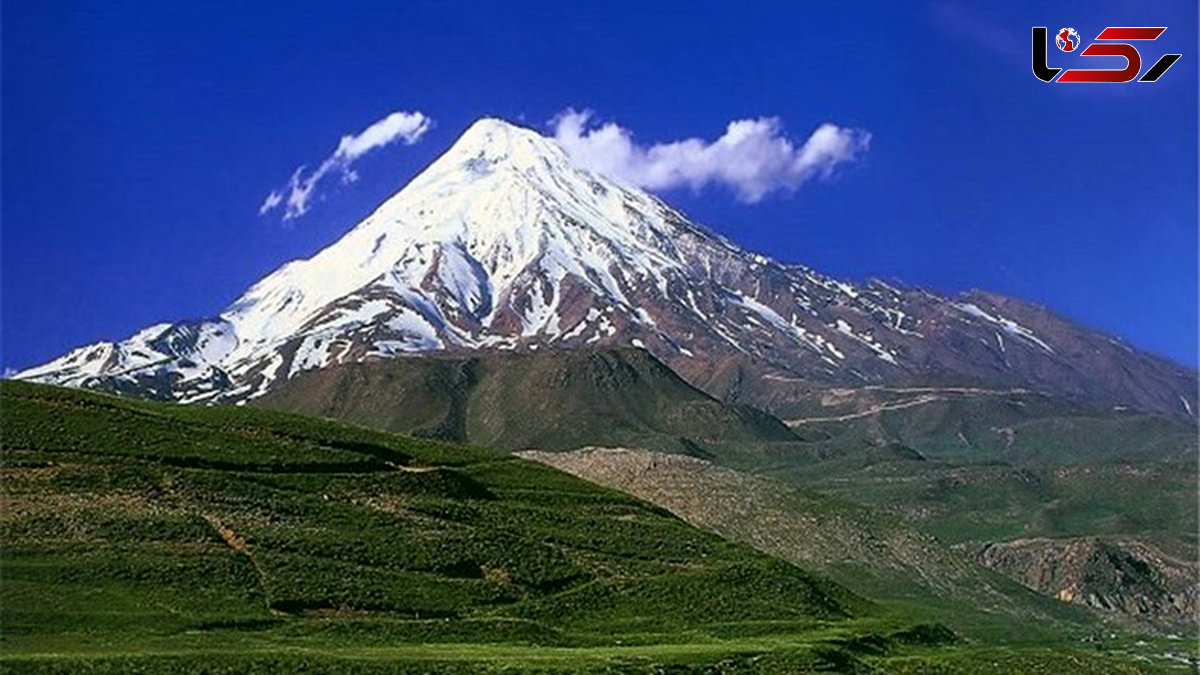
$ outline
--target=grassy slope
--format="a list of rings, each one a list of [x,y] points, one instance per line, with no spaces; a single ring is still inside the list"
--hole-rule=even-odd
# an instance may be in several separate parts
[[[1195,498],[1197,438],[1194,427],[1177,420],[1122,411],[1101,411],[1030,393],[956,394],[940,391],[867,388],[814,399],[794,429],[811,442],[803,454],[780,453],[749,468],[787,478],[837,497],[892,511],[950,543],[1005,540],[1020,537],[1072,537],[1098,535],[1128,535],[1193,540],[1199,524]],[[903,403],[930,396],[937,400],[911,406]],[[827,419],[841,415],[856,415],[845,419]],[[879,411],[857,417],[858,411]]]
[[[724,468],[695,458],[636,450],[590,449],[567,453],[533,452],[521,454],[601,484],[623,490],[663,507],[687,521],[819,572],[858,592],[908,613],[937,619],[964,636],[987,641],[1032,640],[1081,635],[1098,630],[1098,616],[1041,595],[972,562],[892,515],[796,488],[786,482]]]
[[[949,672],[969,672],[987,664],[1057,668],[1069,663],[1098,672],[1136,672],[1130,660],[1081,650],[963,646],[939,628],[914,629],[828,581],[688,526],[641,501],[493,451],[415,440],[336,423],[256,410],[190,408],[7,382],[0,389],[3,430],[3,551],[0,590],[4,669],[33,672],[279,672],[476,672],[495,669],[636,671],[720,665],[725,672],[794,672],[817,668],[945,666]]]
[[[1101,410],[1029,393],[869,387],[858,390],[842,390],[813,398],[793,428],[811,441],[810,453],[798,458],[780,455],[756,467],[829,495],[890,512],[952,544],[977,553],[997,542],[1031,552],[1002,569],[1016,579],[1058,595],[1046,576],[1068,589],[1063,579],[1079,577],[1082,587],[1093,589],[1095,579],[1120,579],[1119,583],[1099,584],[1119,597],[1097,600],[1076,589],[1071,592],[1077,601],[1109,606],[1139,606],[1137,575],[1126,574],[1114,556],[1102,575],[1073,567],[1084,559],[1051,562],[1050,553],[1090,546],[1099,538],[1101,548],[1142,551],[1155,586],[1166,590],[1151,596],[1150,604],[1167,602],[1165,611],[1113,611],[1123,619],[1180,632],[1174,623],[1189,614],[1167,596],[1195,587],[1172,581],[1178,567],[1172,560],[1195,561],[1199,520],[1195,495],[1197,438],[1194,425],[1168,418],[1120,410]]]
[[[1129,465],[1099,465],[1092,467],[1015,467],[1007,465],[963,465],[899,459],[860,464],[855,460],[832,463],[822,472],[808,467],[787,472],[790,477],[828,494],[892,511],[918,524],[948,543],[1006,540],[1021,537],[1073,537],[1095,535],[1131,535],[1157,537],[1195,537],[1197,518],[1194,463],[1183,461]]]
[[[417,440],[283,414],[241,409],[200,409],[138,402],[25,384],[3,383],[3,419],[3,645],[9,667],[187,668],[211,660],[272,669],[297,658],[352,669],[429,661],[504,663],[601,664],[615,660],[705,661],[785,648],[798,659],[856,658],[837,642],[864,630],[895,630],[871,618],[870,605],[825,580],[695,529],[632,498],[496,452]],[[645,647],[616,649],[623,641]]]
[[[1004,462],[1019,464],[1061,465],[1153,461],[1189,456],[1197,448],[1194,424],[1170,418],[1128,411],[1096,409],[1034,393],[963,393],[952,390],[916,390],[869,388],[845,391],[841,396],[813,397],[808,408],[793,421],[794,429],[815,444],[835,451],[859,444],[898,443],[919,449],[927,459],[965,463]],[[828,422],[813,421],[875,410],[879,413]]]
[[[312,373],[269,394],[264,404],[401,430],[419,428],[458,429],[457,436],[497,447],[565,450],[585,446],[630,447],[696,455],[734,469],[774,474],[848,502],[898,515],[942,541],[971,547],[1023,537],[1069,538],[1119,535],[1170,549],[1195,550],[1197,519],[1194,497],[1195,431],[1179,420],[1118,410],[1103,410],[1027,391],[924,387],[872,387],[816,391],[796,411],[795,430],[805,441],[786,440],[765,424],[751,424],[687,385],[641,351],[622,351],[493,356],[481,359],[414,359],[348,366]],[[894,573],[877,585],[860,587],[887,598],[903,577]],[[1021,581],[1036,570],[1005,570]],[[429,423],[431,402],[438,419],[454,422]],[[871,576],[849,572],[847,577],[861,582]],[[817,531],[824,544],[838,541]],[[804,503],[792,510],[807,514]],[[954,592],[961,601],[970,593]],[[784,513],[786,504],[771,509]]]

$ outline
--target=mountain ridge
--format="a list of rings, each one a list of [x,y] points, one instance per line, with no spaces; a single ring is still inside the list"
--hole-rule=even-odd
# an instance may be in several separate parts
[[[277,383],[309,370],[372,358],[424,352],[521,351],[548,348],[633,346],[648,349],[688,381],[718,398],[767,407],[786,415],[790,390],[849,384],[917,383],[1002,384],[1195,419],[1196,373],[1064,320],[1036,305],[979,291],[952,297],[875,280],[856,285],[743,250],[647,193],[577,167],[552,138],[488,117],[473,124],[449,150],[339,240],[308,259],[289,262],[260,281],[213,319],[154,325],[124,341],[95,343],[16,375],[18,379],[117,391],[184,402],[242,402],[260,396]]]
[[[777,419],[754,408],[720,402],[693,387],[643,349],[586,349],[493,354],[409,356],[342,364],[300,374],[251,402],[252,406],[341,420],[390,431],[510,450],[538,449],[571,450],[592,443],[621,443],[710,457],[736,446],[738,454],[749,454],[752,448],[801,443],[801,439]]]

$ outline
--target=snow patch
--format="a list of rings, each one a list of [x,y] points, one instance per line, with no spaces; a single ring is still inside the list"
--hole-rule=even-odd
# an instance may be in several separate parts
[[[1055,354],[1054,350],[1031,330],[1010,319],[990,314],[973,303],[951,303],[951,306],[969,315],[997,325],[1010,335],[1026,341],[1039,347],[1048,353]]]

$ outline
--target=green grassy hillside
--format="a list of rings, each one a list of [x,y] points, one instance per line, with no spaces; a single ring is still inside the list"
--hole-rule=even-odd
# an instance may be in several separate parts
[[[1119,536],[1138,550],[1195,550],[1197,519],[1194,497],[1196,438],[1194,429],[1181,420],[1115,409],[1102,409],[1023,390],[928,386],[840,388],[813,391],[797,401],[791,436],[771,417],[716,402],[689,386],[644,352],[631,350],[490,355],[484,358],[419,358],[350,365],[307,374],[270,392],[260,404],[398,430],[460,438],[504,448],[562,451],[587,446],[636,448],[694,455],[743,472],[766,473],[834,497],[848,514],[851,503],[867,507],[863,513],[896,515],[946,544],[960,544],[969,550],[1022,538],[1051,539],[1044,551],[1066,550],[1074,539]],[[1153,600],[1100,601],[1074,588],[1052,589],[1032,584],[1048,598],[1069,597],[1104,611],[1115,606],[1152,609],[1114,612],[1140,624],[1174,626],[1193,601],[1178,601],[1180,585],[1163,578],[1150,585],[1166,590]],[[735,538],[751,530],[762,530],[771,543],[792,542],[759,548],[777,554],[787,550],[811,552],[843,543],[834,531],[810,528],[801,542],[784,522],[761,529],[757,522],[719,532]],[[954,582],[935,566],[916,576],[954,590],[947,595],[971,608],[988,605],[969,598],[980,583],[962,578]],[[886,572],[880,584],[855,586],[886,597],[906,584],[891,562],[872,566]],[[767,509],[793,524],[810,516],[803,500],[790,505],[773,499]],[[1021,584],[1046,576],[1042,569],[997,566]],[[1166,556],[1139,557],[1158,577],[1174,574]],[[780,489],[754,484],[742,489],[774,495]],[[1142,588],[1132,579],[1103,588]],[[851,573],[842,580],[865,581],[870,575]],[[1120,564],[1107,572],[1121,578]]]
[[[1096,608],[1122,620],[1169,633],[1192,633],[1195,629],[1197,528],[1196,473],[1197,436],[1193,423],[1118,409],[1102,410],[1027,392],[974,389],[868,387],[830,391],[810,398],[808,408],[789,424],[810,442],[801,456],[778,455],[754,467],[837,498],[893,513],[942,540],[977,554],[980,561],[1047,595]]]
[[[1099,629],[1099,616],[1045,596],[981,566],[892,515],[800,489],[786,482],[726,468],[696,458],[629,449],[587,449],[574,452],[525,452],[521,454],[595,482],[624,491],[666,508],[690,523],[812,569],[888,606],[943,622],[963,636],[983,640],[1083,635]]]
[[[0,656],[5,672],[353,672],[358,673],[528,671],[555,672],[802,672],[827,669],[970,672],[980,667],[1077,665],[1084,672],[1141,672],[1125,650],[1098,653],[1076,645],[967,645],[947,629],[887,612],[825,579],[695,528],[639,500],[504,454],[261,410],[177,407],[6,381],[0,387],[3,475],[0,517]]]
[[[997,462],[1050,465],[1094,464],[1100,462],[1160,460],[1194,456],[1197,445],[1194,422],[1118,409],[1102,409],[1031,392],[954,388],[899,388],[867,387],[859,389],[837,389],[809,397],[805,409],[787,420],[791,427],[826,455],[842,454],[848,448],[896,443],[918,449],[926,459],[966,463]]]
[[[873,620],[871,605],[824,579],[696,529],[638,500],[498,452],[425,441],[268,411],[155,404],[5,381],[0,396],[3,430],[2,644],[6,667],[34,670],[190,668],[210,660],[270,670],[297,659],[320,668],[372,669],[381,658],[424,671],[428,661],[537,664],[596,665],[622,660],[702,662],[783,650],[800,660],[857,659],[838,642],[868,630],[885,640],[903,627]]]

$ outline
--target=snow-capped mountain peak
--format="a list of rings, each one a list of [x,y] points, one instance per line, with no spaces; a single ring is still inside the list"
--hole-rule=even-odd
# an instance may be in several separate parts
[[[122,342],[87,346],[16,377],[63,384],[125,390],[185,401],[245,400],[302,371],[341,362],[422,352],[633,344],[650,350],[696,384],[724,395],[737,383],[713,371],[732,366],[776,380],[864,384],[938,378],[1050,387],[1081,394],[1095,389],[1063,343],[1062,321],[1009,315],[995,297],[954,299],[880,283],[856,286],[746,252],[700,228],[650,194],[577,167],[553,139],[501,120],[484,118],[471,125],[447,152],[335,243],[307,259],[286,264],[251,287],[213,320],[154,326]],[[1168,387],[1150,397],[1138,373],[1104,385],[1113,400],[1141,396],[1143,407],[1179,407],[1180,393],[1193,400],[1190,388]],[[1160,364],[1150,368],[1157,377],[1171,368]],[[1085,340],[1112,348],[1107,337]]]
[[[624,300],[621,286],[611,268],[651,276],[657,268],[678,267],[678,260],[653,245],[671,241],[663,216],[671,212],[654,199],[573,167],[555,141],[499,120],[484,119],[471,126],[447,153],[336,243],[308,259],[288,264],[253,287],[221,315],[236,328],[240,341],[234,358],[247,357],[267,345],[317,331],[323,308],[358,291],[386,298],[366,306],[369,311],[402,308],[411,343],[422,346],[476,346],[498,336],[480,336],[478,332],[506,315],[503,300],[513,300],[515,282],[535,276],[557,283],[567,276],[610,299]],[[551,295],[535,289],[534,307],[520,319],[524,335],[548,325]],[[385,310],[368,317],[358,306],[356,320],[380,319]]]

